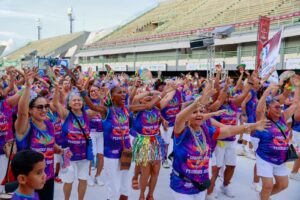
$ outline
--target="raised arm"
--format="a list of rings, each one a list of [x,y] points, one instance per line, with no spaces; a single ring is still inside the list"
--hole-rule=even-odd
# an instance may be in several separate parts
[[[292,103],[289,107],[289,108],[284,111],[283,115],[286,121],[290,118],[291,118],[293,114],[294,114],[297,109],[299,105],[300,97],[299,98],[300,94],[300,81],[298,80],[296,80],[294,85],[295,85],[296,89],[295,87],[295,93],[294,98]]]
[[[198,109],[199,107],[203,107],[204,108],[209,102],[210,97],[214,94],[215,90],[212,87],[212,86],[211,82],[207,82],[204,90],[202,96],[197,99],[190,105],[177,114],[175,122],[174,131],[177,134],[181,134],[184,129],[186,125],[186,123],[189,119],[192,113]]]
[[[61,104],[59,100],[60,98],[60,91],[58,83],[56,81],[55,86],[55,87],[53,99],[53,105],[55,109],[61,118],[61,119],[65,120],[68,114],[68,110]]]
[[[32,75],[35,73],[28,71],[26,71],[25,74],[25,88],[23,94],[20,99],[18,106],[18,116],[16,121],[15,124],[16,133],[19,138],[22,138],[25,134],[29,127],[29,108],[30,94],[31,86],[33,79]]]
[[[251,87],[251,86],[252,85],[248,84],[244,87],[243,92],[243,93],[239,95],[238,96],[233,98],[232,101],[235,105],[239,107],[243,102],[248,95],[250,91]]]
[[[229,84],[229,78],[227,78],[226,82],[223,89],[222,90],[219,94],[218,98],[217,99],[213,104],[209,106],[208,110],[212,111],[216,111],[219,110],[220,106],[221,107],[225,100],[227,95],[227,92]]]
[[[258,103],[256,110],[256,117],[257,121],[264,119],[265,117],[266,100],[267,96],[269,95],[272,90],[277,88],[277,86],[273,85],[269,85],[269,86],[264,92]]]
[[[142,104],[130,105],[129,109],[134,112],[143,111],[141,110],[149,109],[153,108],[158,102],[159,104],[159,100],[160,102],[162,98],[164,98],[167,93],[167,92],[166,88],[162,93],[160,96],[160,94],[154,95],[151,101],[145,104]]]

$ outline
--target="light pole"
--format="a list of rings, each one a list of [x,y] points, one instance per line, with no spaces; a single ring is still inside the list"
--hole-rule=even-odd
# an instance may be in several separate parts
[[[38,32],[38,40],[42,39],[41,38],[41,30],[42,28],[40,18],[37,18],[36,21],[36,25]]]
[[[69,16],[70,28],[70,33],[74,32],[73,31],[73,22],[75,19],[73,17],[73,12],[72,8],[68,8],[67,12],[68,18]]]

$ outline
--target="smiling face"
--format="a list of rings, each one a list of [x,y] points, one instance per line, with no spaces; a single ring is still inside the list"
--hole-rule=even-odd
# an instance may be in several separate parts
[[[72,110],[81,110],[83,106],[83,102],[81,97],[77,94],[71,94],[70,98],[68,103]]]
[[[100,96],[99,92],[99,88],[98,87],[92,86],[90,89],[89,93],[92,100],[93,99],[94,100],[99,99],[99,94]]]
[[[279,102],[275,101],[272,101],[269,105],[267,110],[268,112],[268,117],[270,117],[270,118],[278,120],[280,117],[282,112],[282,108]]]
[[[195,111],[194,111],[190,117],[189,122],[192,127],[198,127],[202,124],[203,120],[203,111],[199,108]]]
[[[29,106],[29,112],[30,116],[36,120],[37,121],[42,121],[46,120],[48,111],[49,109],[49,104],[47,100],[43,97],[38,97],[37,99],[33,100],[33,101]]]
[[[111,95],[113,103],[117,105],[124,105],[126,101],[126,94],[124,89],[120,87],[115,87],[115,88],[111,90]]]

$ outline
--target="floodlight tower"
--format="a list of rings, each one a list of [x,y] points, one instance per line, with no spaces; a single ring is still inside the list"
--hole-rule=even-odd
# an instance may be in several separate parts
[[[41,28],[42,30],[41,22],[40,18],[37,18],[36,21],[36,26],[38,33],[38,40],[42,39],[41,38]]]
[[[73,16],[73,9],[72,8],[68,8],[67,12],[68,18],[69,16],[70,28],[70,33],[74,32],[73,31],[73,21],[75,21],[74,17]]]

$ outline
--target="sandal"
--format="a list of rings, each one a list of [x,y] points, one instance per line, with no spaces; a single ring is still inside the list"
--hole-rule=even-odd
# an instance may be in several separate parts
[[[137,179],[132,179],[132,189],[135,190],[139,190],[140,188],[139,187],[139,183]]]
[[[151,196],[148,195],[146,199],[147,200],[154,200],[154,198],[151,194]]]

